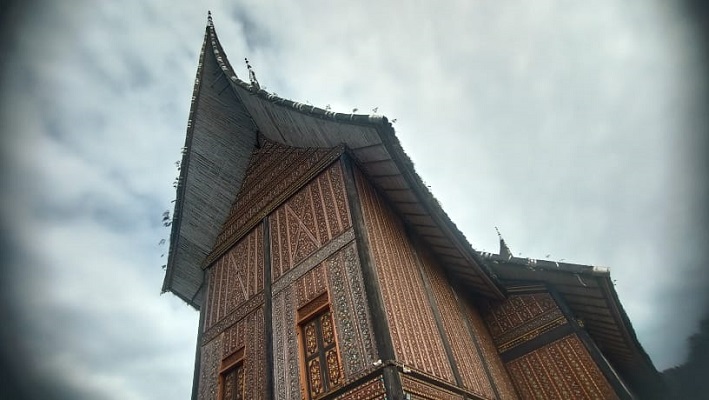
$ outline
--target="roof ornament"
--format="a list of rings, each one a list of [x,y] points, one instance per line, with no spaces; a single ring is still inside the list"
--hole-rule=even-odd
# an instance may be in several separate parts
[[[252,68],[247,58],[245,58],[245,62],[248,70],[249,78],[250,82],[252,86],[255,90],[256,91],[260,90],[261,88],[257,80],[255,73]]]
[[[208,10],[208,24],[209,26],[213,26],[213,22],[211,12],[212,11]]]
[[[513,255],[511,251],[502,237],[500,231],[495,225],[495,229],[498,235],[499,239],[500,248],[499,252],[500,256],[501,256],[509,260],[513,257]]]

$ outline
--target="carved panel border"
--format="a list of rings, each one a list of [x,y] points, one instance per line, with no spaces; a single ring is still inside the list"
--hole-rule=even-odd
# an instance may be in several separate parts
[[[386,395],[385,388],[381,377],[377,377],[340,395],[335,398],[337,400],[364,400],[385,399]]]
[[[352,242],[324,262],[331,292],[331,305],[336,318],[338,338],[341,349],[346,380],[361,372],[372,370],[374,361],[378,359],[370,314],[367,303],[356,245]]]
[[[617,399],[617,395],[600,370],[577,335],[571,334],[507,363],[507,367],[520,393],[523,398],[566,399]]]
[[[462,395],[440,388],[413,378],[406,375],[402,375],[402,385],[405,391],[411,394],[413,399],[438,400],[461,400],[465,398]]]
[[[309,257],[283,275],[280,279],[273,283],[272,291],[274,295],[288,287],[296,280],[315,266],[319,264],[346,245],[354,240],[354,230],[349,229],[319,249]]]
[[[205,332],[202,337],[202,343],[205,344],[220,334],[227,328],[243,318],[247,315],[263,305],[264,301],[264,293],[262,291],[232,312]]]
[[[216,400],[218,392],[219,370],[222,358],[222,347],[221,337],[217,337],[212,341],[202,346],[200,352],[200,365],[198,395],[198,400]]]

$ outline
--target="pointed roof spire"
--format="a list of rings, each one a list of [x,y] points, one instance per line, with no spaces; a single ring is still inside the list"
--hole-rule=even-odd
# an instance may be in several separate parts
[[[505,241],[502,237],[500,231],[495,225],[495,229],[498,235],[499,239],[499,243],[500,247],[499,251],[499,255],[508,259],[512,258],[512,253]]]
[[[208,10],[208,24],[209,26],[213,26],[213,22],[211,12],[211,10]]]
[[[255,72],[253,70],[247,58],[245,58],[245,62],[248,70],[249,78],[250,82],[252,86],[255,90],[256,91],[260,90],[260,86],[256,78]]]

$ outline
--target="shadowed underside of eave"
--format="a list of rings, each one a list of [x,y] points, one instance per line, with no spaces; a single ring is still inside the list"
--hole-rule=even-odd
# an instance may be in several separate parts
[[[471,246],[449,218],[415,172],[412,163],[401,147],[390,123],[383,116],[336,113],[281,98],[259,89],[237,78],[221,48],[210,20],[205,38],[191,110],[174,215],[169,257],[163,291],[171,291],[196,308],[200,308],[204,262],[213,247],[241,185],[258,133],[275,142],[298,148],[333,148],[344,144],[355,161],[411,228],[428,244],[452,275],[476,293],[493,298],[503,298],[503,292]]]

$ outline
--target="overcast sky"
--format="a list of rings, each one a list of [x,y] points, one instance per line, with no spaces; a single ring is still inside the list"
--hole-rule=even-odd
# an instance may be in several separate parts
[[[219,1],[193,2],[155,1],[116,2],[79,0],[38,2],[4,8],[0,62],[0,131],[3,135],[0,248],[5,266],[2,280],[4,368],[34,379],[29,397],[132,400],[190,397],[198,314],[172,294],[159,295],[166,259],[168,229],[161,226],[161,214],[173,206],[176,165],[184,139],[192,89],[209,8],[223,47],[240,77],[247,78],[242,59],[248,57],[263,88],[280,96],[343,112],[369,113],[373,109],[395,121],[397,134],[419,173],[476,250],[497,252],[496,225],[516,255],[610,267],[619,296],[640,340],[659,370],[684,362],[687,337],[695,331],[709,292],[705,235],[699,216],[708,180],[700,167],[699,136],[706,128],[707,67],[703,60],[701,39],[681,7],[670,0],[573,2],[564,0],[411,2]]]

